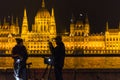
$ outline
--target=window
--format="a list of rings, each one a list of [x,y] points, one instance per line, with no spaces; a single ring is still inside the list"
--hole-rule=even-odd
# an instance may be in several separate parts
[[[110,41],[112,41],[112,38],[110,38]]]

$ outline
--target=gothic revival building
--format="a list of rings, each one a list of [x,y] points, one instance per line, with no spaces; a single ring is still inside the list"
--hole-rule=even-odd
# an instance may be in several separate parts
[[[28,29],[28,23],[26,10],[24,10],[24,14],[22,28],[21,38],[23,38],[27,48],[30,54],[31,53],[49,53],[48,50],[49,50],[48,45],[48,40],[49,40],[55,37],[56,35],[56,26],[54,13],[54,9],[52,8],[51,12],[50,12],[46,9],[44,0],[42,2],[42,7],[37,13],[35,17],[35,20],[33,26],[32,24],[32,29],[30,32]]]
[[[36,13],[34,22],[32,25],[32,29],[30,32],[28,28],[29,27],[28,23],[27,12],[26,14],[26,9],[24,9],[24,13],[22,25],[21,30],[21,34],[20,32],[20,28],[18,25],[18,18],[16,18],[16,22],[14,24],[13,18],[12,16],[11,25],[10,24],[6,22],[5,17],[3,25],[0,25],[0,46],[1,54],[4,50],[6,54],[11,52],[12,47],[16,44],[15,39],[15,38],[20,37],[24,40],[24,43],[27,48],[28,52],[34,54],[46,54],[50,53],[48,46],[48,42],[46,41],[51,40],[57,35],[55,18],[54,13],[54,8],[51,9],[51,12],[49,12],[45,6],[45,4],[44,0],[42,0],[41,7],[37,13]],[[63,39],[64,44],[65,42],[66,52],[68,54],[78,54],[85,53],[83,54],[98,53],[119,53],[120,47],[120,26],[119,29],[109,29],[108,26],[108,21],[106,24],[106,29],[105,33],[95,34],[91,34],[90,31],[90,27],[89,22],[87,14],[83,22],[83,20],[75,20],[74,17],[72,17],[70,27],[70,31],[68,35],[61,35]],[[54,41],[53,42],[54,44]]]
[[[81,54],[79,53],[90,54],[105,54],[120,53],[120,26],[119,24],[118,29],[109,29],[109,26],[107,21],[106,24],[106,31],[104,33],[102,32],[99,34],[92,34],[88,31],[90,31],[90,27],[88,18],[86,15],[85,21],[79,21],[77,20],[76,22],[72,22],[74,21],[73,19],[70,25],[70,32],[69,36],[63,36],[63,40],[65,44],[68,51],[66,52],[68,53]]]
[[[32,25],[32,29],[30,32],[28,28],[29,27],[28,22],[28,17],[26,11],[26,9],[24,9],[24,14],[21,29],[18,25],[18,19],[17,17],[15,22],[13,19],[13,16],[10,23],[9,24],[5,18],[3,23],[0,23],[0,54],[11,54],[11,51],[13,47],[16,43],[15,38],[19,38],[18,37],[22,38],[29,54],[49,54],[50,52],[49,48],[48,47],[48,40],[52,41],[54,44],[54,42],[53,38],[57,36],[58,34],[56,30],[56,25],[54,13],[54,8],[52,8],[50,12],[49,12],[45,6],[45,4],[44,0],[42,0],[42,4],[41,8],[36,14],[34,19],[35,19]],[[106,31],[98,34],[91,34],[90,31],[90,26],[88,16],[86,15],[84,19],[77,19],[76,21],[74,17],[71,18],[70,29],[70,30],[71,31],[60,34],[62,37],[63,41],[65,45],[66,50],[66,54],[109,54],[113,54],[120,53],[120,24],[118,28],[119,29],[109,29],[109,26],[107,21],[106,24]],[[67,57],[65,60],[65,68],[74,68],[72,69],[79,68],[119,68],[120,64],[120,59],[115,57],[116,58],[112,57],[108,58],[102,57],[89,58],[81,57],[83,58],[75,57]],[[9,57],[1,57],[0,60],[0,68],[3,69],[3,68],[7,70],[7,68],[12,68],[13,60]],[[43,61],[43,58],[37,57],[33,58],[30,57],[28,61],[33,63],[32,68],[45,68],[45,65]]]
[[[46,9],[44,0],[42,0],[42,7],[37,13],[35,17],[34,24],[32,24],[32,29],[30,32],[28,28],[29,27],[28,24],[28,20],[27,16],[26,9],[24,9],[24,13],[21,32],[20,34],[19,30],[20,32],[20,27],[18,25],[18,19],[16,19],[16,23],[15,24],[12,17],[12,20],[11,25],[5,21],[5,18],[4,21],[3,25],[0,25],[0,49],[1,51],[5,51],[5,53],[11,53],[11,51],[12,47],[16,44],[15,39],[15,38],[20,37],[24,40],[24,43],[27,48],[29,53],[49,53],[48,42],[48,40],[50,40],[56,36],[56,26],[54,13],[54,9],[52,8],[51,12],[50,12]]]

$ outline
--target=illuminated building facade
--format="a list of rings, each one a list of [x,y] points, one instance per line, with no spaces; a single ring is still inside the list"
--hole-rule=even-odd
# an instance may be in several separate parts
[[[55,18],[54,14],[54,10],[53,7],[50,13],[47,9],[46,9],[44,0],[42,0],[42,7],[37,13],[35,17],[34,23],[32,25],[32,29],[33,30],[29,31],[28,27],[28,21],[27,16],[26,9],[24,9],[24,13],[21,32],[20,34],[20,28],[18,25],[18,18],[16,18],[16,22],[14,24],[13,18],[12,16],[11,25],[8,22],[7,24],[5,17],[3,25],[0,25],[0,49],[1,51],[5,51],[5,53],[11,53],[11,51],[12,47],[16,44],[15,39],[17,37],[21,37],[24,41],[24,43],[27,48],[29,53],[38,53],[45,54],[50,53],[48,46],[48,40],[51,40],[57,35]],[[63,39],[63,41],[65,44],[66,49],[66,53],[70,54],[74,53],[74,54],[78,53],[77,54],[81,53],[81,52],[86,54],[89,53],[119,53],[120,47],[120,25],[118,29],[109,29],[108,26],[108,21],[106,24],[106,29],[105,33],[95,34],[90,34],[90,27],[89,22],[87,14],[83,22],[83,20],[77,20],[76,22],[72,16],[71,20],[70,29],[70,33],[66,35],[62,35]]]
[[[10,54],[13,47],[16,43],[15,38],[19,38],[18,37],[22,38],[27,49],[29,54],[46,54],[50,53],[50,51],[48,45],[48,40],[55,42],[52,39],[58,34],[56,30],[56,25],[54,13],[54,9],[52,8],[50,13],[47,9],[46,9],[44,0],[42,0],[42,7],[37,13],[34,19],[35,19],[33,24],[32,25],[32,29],[30,32],[28,28],[29,27],[28,22],[27,16],[26,9],[24,9],[24,14],[21,28],[18,25],[18,18],[16,18],[16,23],[13,19],[13,17],[12,16],[11,23],[11,24],[8,23],[4,17],[4,23],[0,25],[0,53]],[[65,45],[67,55],[68,54],[103,54],[120,53],[120,24],[118,28],[119,29],[109,29],[108,22],[106,22],[106,30],[104,33],[96,34],[91,34],[90,31],[90,26],[88,18],[87,14],[84,20],[74,20],[74,17],[71,18],[70,31],[69,33],[67,32],[60,34],[62,37],[63,41]],[[109,68],[113,67],[115,68],[119,67],[120,63],[118,58],[87,58],[87,59],[83,57],[84,58],[69,58],[65,60],[65,67],[69,68],[73,68],[77,66],[77,68]],[[33,68],[45,68],[45,66],[43,61],[44,60],[39,58],[35,57],[37,58],[29,58],[28,63],[29,61],[33,63],[34,63]],[[12,59],[8,58],[0,58],[0,67],[4,68],[5,67],[11,67],[13,62],[12,63]],[[90,65],[93,64],[95,65]],[[116,66],[117,63],[118,65]]]
[[[49,49],[48,44],[48,40],[50,40],[56,36],[56,26],[54,13],[54,9],[52,8],[51,14],[45,7],[45,3],[44,0],[42,2],[42,7],[37,13],[35,17],[35,20],[33,26],[32,24],[32,29],[30,32],[28,29],[28,23],[26,10],[24,10],[24,14],[22,28],[21,38],[24,39],[25,43],[26,46],[30,54],[31,53],[49,53],[48,51]]]
[[[73,23],[73,21],[71,22],[70,27],[70,32],[69,36],[64,36],[64,38],[63,38],[66,45],[66,47],[69,51],[66,53],[71,53],[78,54],[82,52],[82,53],[87,54],[91,54],[95,53],[97,54],[101,54],[108,53],[106,54],[115,53],[120,53],[120,27],[119,25],[118,29],[109,29],[108,26],[108,22],[106,22],[106,29],[105,33],[102,33],[102,32],[99,34],[90,34],[90,27],[88,19],[88,18],[87,16],[84,23],[81,21],[77,21]]]
[[[24,40],[24,43],[27,48],[29,53],[49,53],[48,42],[48,40],[50,40],[56,36],[56,26],[54,13],[54,9],[52,7],[51,13],[45,8],[45,4],[44,0],[42,0],[42,7],[37,13],[35,17],[34,23],[32,25],[32,29],[33,30],[29,31],[28,26],[28,20],[27,16],[26,9],[24,9],[24,14],[22,24],[21,34],[19,31],[20,31],[20,27],[18,25],[18,19],[16,19],[16,23],[15,24],[12,17],[12,20],[11,25],[4,20],[3,26],[2,24],[0,27],[0,50],[5,51],[7,53],[11,53],[11,51],[12,47],[16,44],[15,39],[15,38],[20,37]]]

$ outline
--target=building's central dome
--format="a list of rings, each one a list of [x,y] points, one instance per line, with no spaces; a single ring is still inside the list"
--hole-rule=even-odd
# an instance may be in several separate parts
[[[49,11],[45,8],[45,4],[44,0],[42,0],[42,9],[39,10],[36,16],[39,17],[50,17],[50,15]]]
[[[44,8],[43,8],[38,11],[36,16],[45,17],[50,17],[50,14],[48,10]]]

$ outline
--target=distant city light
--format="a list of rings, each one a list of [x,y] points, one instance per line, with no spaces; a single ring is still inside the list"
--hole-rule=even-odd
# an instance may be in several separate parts
[[[10,18],[10,16],[7,17]]]
[[[80,14],[80,16],[83,16],[83,14]]]

